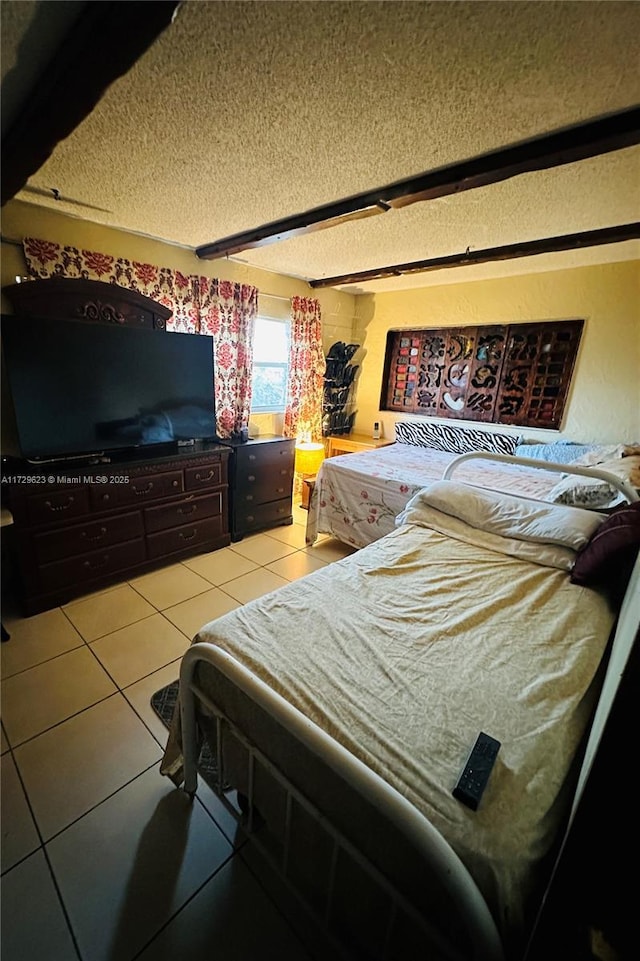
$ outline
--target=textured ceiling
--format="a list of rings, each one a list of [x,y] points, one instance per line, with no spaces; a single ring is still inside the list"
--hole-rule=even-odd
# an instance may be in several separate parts
[[[87,210],[85,218],[192,247],[437,167],[637,104],[640,99],[637,42],[640,31],[640,4],[633,2],[379,2],[286,2],[184,2],[175,20],[127,75],[115,82],[98,105],[30,180],[30,187],[57,188],[61,195],[105,210]],[[237,254],[236,259],[273,271],[311,279],[608,226],[640,220],[640,148],[635,147],[543,172],[525,174],[507,181]],[[356,290],[388,290],[638,257],[636,241],[590,249],[369,282]],[[83,208],[24,192],[17,197],[84,216]]]

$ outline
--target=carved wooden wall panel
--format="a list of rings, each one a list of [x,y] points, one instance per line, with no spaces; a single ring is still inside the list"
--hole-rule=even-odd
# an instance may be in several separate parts
[[[556,428],[560,426],[583,327],[582,319],[558,322],[468,327],[392,330],[388,331],[380,409],[423,415],[535,427]]]

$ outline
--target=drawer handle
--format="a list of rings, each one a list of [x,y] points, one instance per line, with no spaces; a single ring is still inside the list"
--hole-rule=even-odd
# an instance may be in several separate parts
[[[100,562],[96,561],[92,562],[87,559],[83,564],[83,568],[90,570],[98,570],[105,567],[109,561],[109,555],[104,555]]]
[[[180,487],[179,486],[179,481],[176,479],[175,478],[172,482],[171,486],[174,488]]]
[[[249,453],[248,458],[249,460],[254,461],[256,460],[256,455],[250,454]]]
[[[98,534],[91,536],[86,530],[81,532],[81,537],[86,539],[92,542],[96,542],[100,540],[104,537],[107,532],[107,527],[101,527]]]
[[[282,488],[276,488],[276,493],[284,493],[284,491],[285,489],[281,487]]]
[[[135,486],[135,484],[132,485],[132,489],[134,493],[138,496],[142,496],[150,493],[154,486],[153,481],[149,481],[146,488],[139,488]]]
[[[178,513],[184,516],[188,516],[192,514],[197,511],[197,504],[191,504],[189,509],[186,509],[180,506],[177,510],[177,514]]]
[[[255,475],[248,475],[247,479],[250,483],[251,482],[255,481]]]
[[[280,472],[281,476],[285,476],[288,472],[287,469],[282,469]]]
[[[206,477],[202,475],[198,472],[195,475],[195,479],[198,481],[207,481],[212,479],[215,475],[214,469],[209,471]]]
[[[254,516],[252,515],[248,515],[247,518],[247,522],[249,522],[249,523],[254,521]]]
[[[63,511],[69,508],[73,505],[75,499],[73,495],[70,495],[66,503],[58,505],[54,505],[51,501],[47,500],[45,504],[50,510],[55,512],[59,511]]]
[[[194,528],[192,533],[188,535],[181,531],[179,534],[180,539],[187,541],[191,541],[196,537],[198,532],[197,528]]]
[[[246,494],[245,500],[248,501],[252,501],[253,499],[253,495],[251,494],[247,495]]]

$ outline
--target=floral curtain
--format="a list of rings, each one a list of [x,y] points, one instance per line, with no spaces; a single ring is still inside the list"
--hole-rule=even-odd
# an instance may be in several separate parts
[[[288,437],[301,437],[307,434],[313,442],[322,442],[322,407],[325,361],[322,344],[322,326],[320,305],[318,300],[296,296],[292,298],[292,308],[288,387],[284,421],[284,434]]]
[[[248,422],[251,397],[251,371],[253,348],[253,335],[257,310],[258,291],[254,287],[187,274],[169,268],[165,268],[34,238],[24,238],[24,249],[28,272],[31,277],[44,279],[54,276],[79,278],[109,282],[138,291],[171,309],[174,314],[167,324],[167,329],[180,332],[213,334],[215,347],[215,389],[217,428],[219,436],[226,437]]]
[[[198,281],[198,295],[200,314],[200,333],[213,335],[215,344],[216,374],[216,410],[220,436],[228,436],[248,424],[251,402],[253,352],[253,339],[258,306],[258,290],[253,286],[200,277]]]

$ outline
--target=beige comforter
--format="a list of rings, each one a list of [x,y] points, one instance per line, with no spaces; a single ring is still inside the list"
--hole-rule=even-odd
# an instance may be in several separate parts
[[[563,789],[596,697],[594,681],[614,618],[605,600],[593,591],[572,585],[566,572],[501,553],[425,527],[407,525],[341,561],[207,624],[195,639],[213,643],[230,652],[401,792],[440,830],[470,870],[503,930],[518,926],[520,910],[533,878],[532,868],[548,851],[566,807]],[[454,799],[451,792],[480,729],[503,743],[478,812],[473,812]]]

